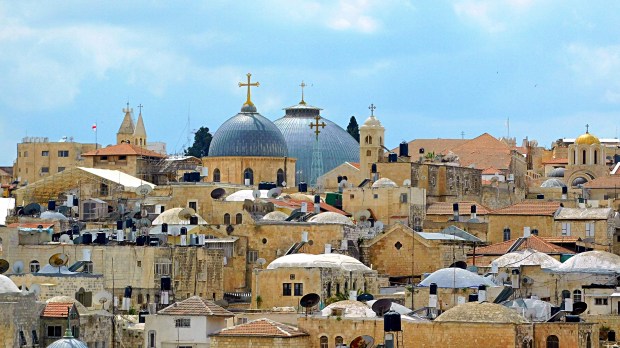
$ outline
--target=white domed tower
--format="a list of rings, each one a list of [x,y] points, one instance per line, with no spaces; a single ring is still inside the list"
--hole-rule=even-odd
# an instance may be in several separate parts
[[[371,115],[359,129],[360,131],[360,171],[362,178],[371,178],[371,164],[383,161],[384,153],[383,149],[384,143],[384,137],[385,129],[374,115],[375,106],[372,103],[369,108],[371,111]]]

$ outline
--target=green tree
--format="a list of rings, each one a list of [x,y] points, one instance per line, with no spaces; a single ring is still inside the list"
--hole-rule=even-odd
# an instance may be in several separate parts
[[[209,127],[200,127],[195,134],[194,142],[192,146],[185,151],[185,155],[192,156],[200,158],[205,157],[208,155],[210,144],[212,140],[212,135],[209,131]]]
[[[360,139],[359,132],[359,127],[357,122],[355,116],[351,116],[350,121],[347,127],[347,131],[359,144]]]

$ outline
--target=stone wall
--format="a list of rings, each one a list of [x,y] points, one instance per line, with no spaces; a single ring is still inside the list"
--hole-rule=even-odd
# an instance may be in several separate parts
[[[39,328],[39,313],[42,308],[35,301],[34,294],[10,293],[0,294],[0,347],[5,348],[33,347],[33,331],[35,331],[38,339],[42,334]],[[23,332],[25,340],[25,346],[21,345],[19,334],[21,330]]]
[[[288,347],[292,348],[303,347],[311,347],[309,336],[303,336],[286,338],[278,337],[260,337],[242,336],[238,337],[226,336],[212,336],[211,338],[210,347],[215,348],[245,348],[250,347],[257,348]]]

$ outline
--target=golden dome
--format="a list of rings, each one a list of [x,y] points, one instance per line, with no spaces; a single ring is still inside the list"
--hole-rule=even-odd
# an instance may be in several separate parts
[[[580,136],[575,140],[575,144],[580,145],[585,145],[600,144],[600,140],[595,136],[586,131],[586,133]]]

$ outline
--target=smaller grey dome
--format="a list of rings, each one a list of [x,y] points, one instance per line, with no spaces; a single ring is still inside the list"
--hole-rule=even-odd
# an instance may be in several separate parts
[[[49,348],[88,348],[88,346],[83,342],[71,336],[70,332],[67,332],[64,337],[60,339],[55,341],[46,347]]]
[[[579,187],[577,186],[582,185],[588,182],[588,180],[582,177],[578,177],[574,179],[571,184],[574,187]]]
[[[543,182],[540,187],[545,188],[562,187],[566,187],[566,186],[562,181],[558,179],[552,178],[553,179],[549,179]]]
[[[565,172],[565,168],[560,167],[553,169],[550,173],[549,171],[548,177],[552,178],[555,177],[564,177]]]
[[[280,211],[272,211],[264,216],[262,219],[262,220],[269,221],[284,221],[289,216],[285,213]]]
[[[333,223],[349,225],[353,225],[353,222],[349,218],[344,215],[338,213],[332,212],[324,212],[316,215],[312,217],[308,220],[309,222],[324,223]]]

